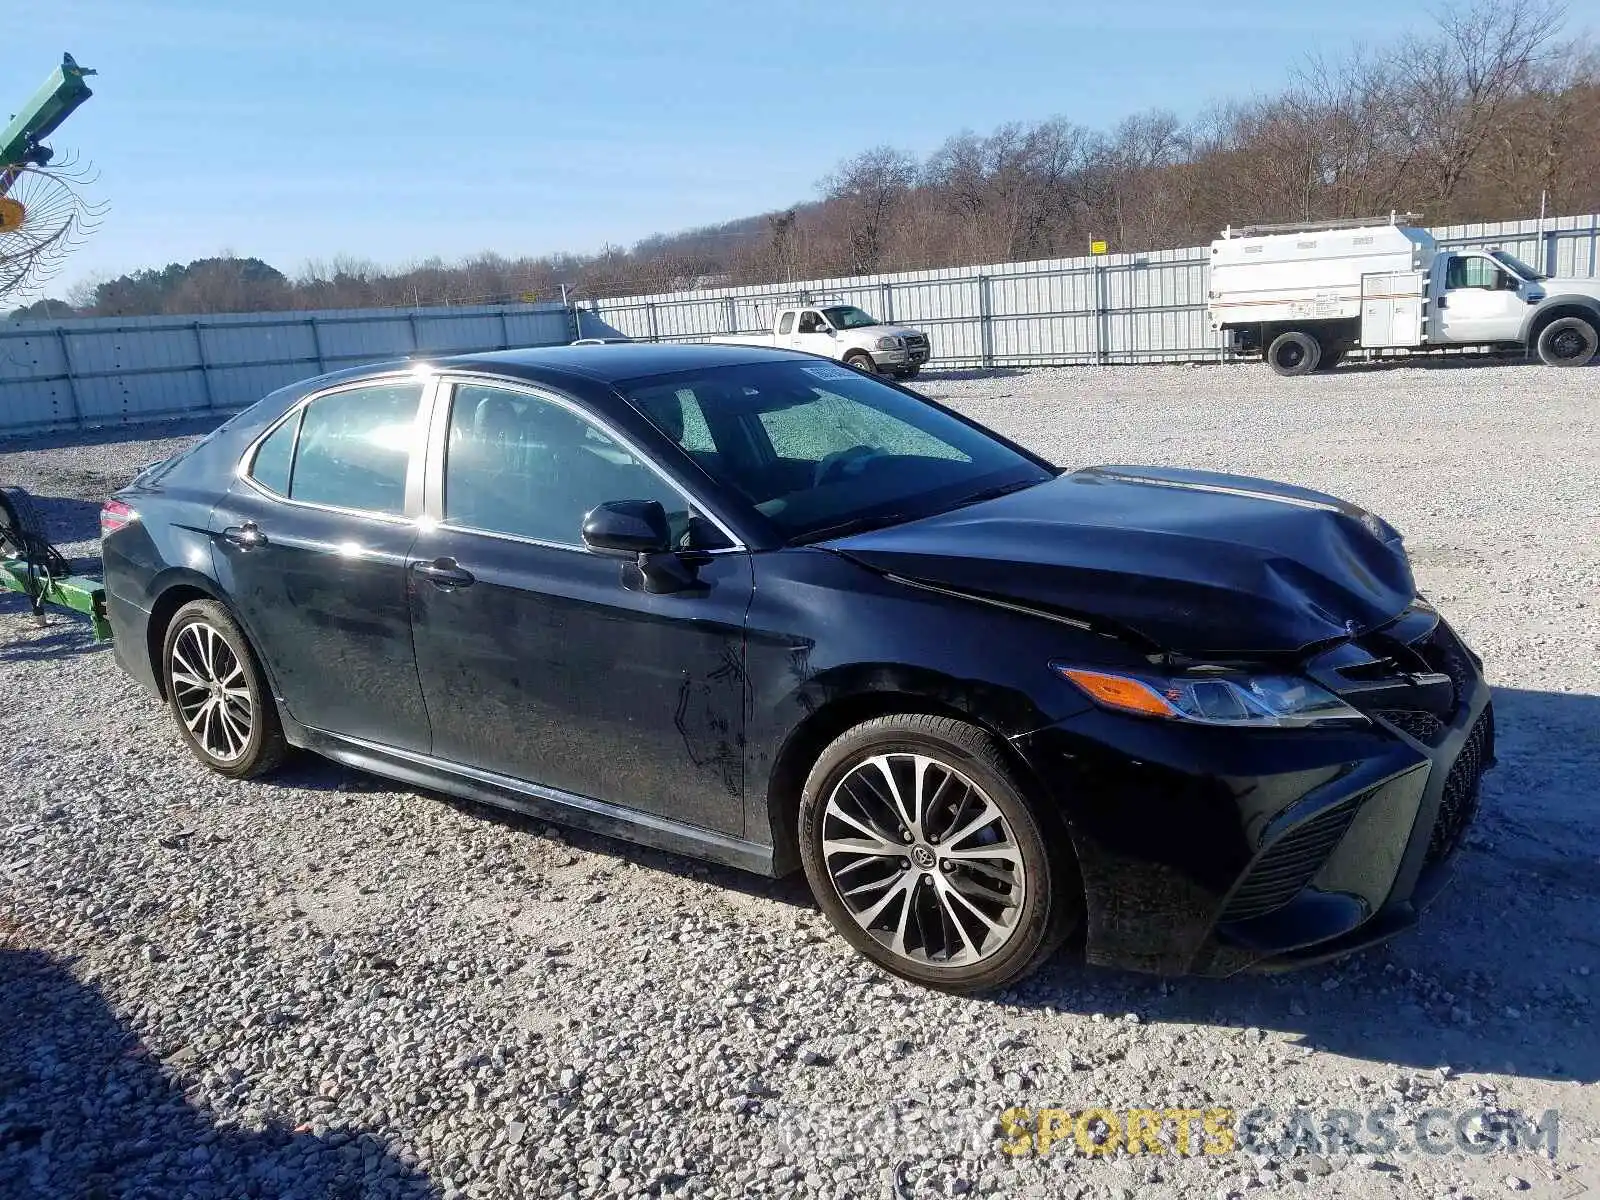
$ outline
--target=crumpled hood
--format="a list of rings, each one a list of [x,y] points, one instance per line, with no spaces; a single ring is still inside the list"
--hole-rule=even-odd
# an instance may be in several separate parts
[[[1284,484],[1217,473],[1166,468],[1103,466],[1077,471],[1029,489],[912,522],[837,539],[824,544],[876,570],[913,581],[1034,607],[1133,631],[1166,650],[1186,654],[1279,654],[1366,631],[1391,620],[1413,601],[1416,589],[1398,532],[1371,514],[1330,496]]]

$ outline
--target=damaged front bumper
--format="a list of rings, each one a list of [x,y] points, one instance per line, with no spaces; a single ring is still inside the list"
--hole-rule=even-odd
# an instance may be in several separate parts
[[[1066,816],[1085,887],[1087,956],[1091,962],[1170,974],[1226,975],[1245,969],[1279,969],[1325,961],[1378,942],[1409,926],[1443,886],[1477,805],[1481,775],[1494,761],[1494,723],[1489,691],[1476,660],[1432,610],[1415,607],[1384,631],[1340,646],[1305,664],[1306,673],[1370,716],[1366,728],[1288,730],[1225,730],[1090,711],[1014,741]]]

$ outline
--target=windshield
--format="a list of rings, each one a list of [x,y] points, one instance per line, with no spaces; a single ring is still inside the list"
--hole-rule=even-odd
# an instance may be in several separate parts
[[[859,307],[846,305],[825,308],[821,310],[832,325],[838,329],[850,329],[874,326],[882,323]]]
[[[989,495],[1051,479],[1052,470],[939,408],[852,369],[828,363],[777,361],[731,366],[634,381],[620,386],[627,398],[711,476],[742,495],[790,541],[804,541],[934,514]]]
[[[1534,281],[1542,279],[1546,277],[1512,255],[1499,249],[1490,252],[1492,257],[1525,280]]]

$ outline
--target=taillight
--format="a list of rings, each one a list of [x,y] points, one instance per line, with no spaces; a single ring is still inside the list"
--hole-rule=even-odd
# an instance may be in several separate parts
[[[129,505],[124,502],[115,499],[105,502],[100,512],[101,539],[121,529],[131,522],[137,520],[138,513]]]

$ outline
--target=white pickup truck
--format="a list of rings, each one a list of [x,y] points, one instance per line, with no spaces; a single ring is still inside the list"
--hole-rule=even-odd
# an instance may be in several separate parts
[[[884,324],[859,307],[845,304],[821,304],[780,309],[774,319],[773,332],[748,335],[723,335],[709,340],[725,344],[753,344],[795,349],[836,359],[865,372],[891,374],[902,379],[914,378],[930,357],[930,343],[926,333],[913,328]]]
[[[1240,354],[1260,354],[1279,375],[1298,375],[1334,366],[1352,348],[1426,350],[1451,346],[1520,347],[1557,366],[1580,366],[1600,352],[1600,279],[1547,278],[1509,254],[1497,249],[1441,250],[1427,231],[1390,219],[1259,227],[1227,232],[1212,244],[1208,306],[1212,329],[1225,334],[1229,348]]]

